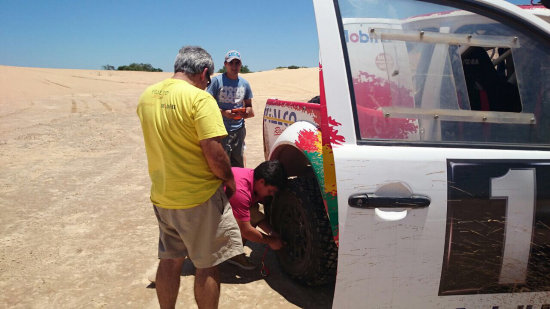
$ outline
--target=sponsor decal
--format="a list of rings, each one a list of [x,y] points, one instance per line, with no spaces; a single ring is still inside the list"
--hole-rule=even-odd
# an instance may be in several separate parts
[[[346,42],[347,43],[377,43],[380,41],[376,38],[373,38],[369,36],[367,31],[364,31],[360,30],[356,32],[354,31],[344,30],[344,34]]]
[[[275,124],[280,126],[284,126],[286,127],[293,123],[297,121],[297,117],[296,113],[287,110],[283,110],[273,107],[266,107],[264,111],[264,122],[266,121],[269,123]]]
[[[536,292],[550,291],[550,221],[550,162],[541,160],[475,160],[447,159],[448,195],[445,246],[439,292],[439,296],[448,295]]]

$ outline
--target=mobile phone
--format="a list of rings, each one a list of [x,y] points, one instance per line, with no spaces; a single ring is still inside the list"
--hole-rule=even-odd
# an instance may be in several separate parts
[[[246,110],[246,108],[242,107],[244,108],[236,108],[231,110],[232,113],[244,113]]]
[[[231,112],[236,114],[239,116],[234,117],[235,120],[239,120],[243,118],[241,115],[246,112],[246,108],[242,107],[244,108],[236,108],[231,110]]]

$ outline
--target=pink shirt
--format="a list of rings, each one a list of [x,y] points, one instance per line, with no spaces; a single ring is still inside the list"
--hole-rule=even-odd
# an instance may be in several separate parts
[[[258,201],[255,198],[253,189],[254,177],[253,178],[254,169],[233,167],[232,171],[234,175],[236,186],[236,190],[235,194],[231,197],[229,201],[231,205],[233,212],[235,218],[239,221],[250,221],[250,206]]]

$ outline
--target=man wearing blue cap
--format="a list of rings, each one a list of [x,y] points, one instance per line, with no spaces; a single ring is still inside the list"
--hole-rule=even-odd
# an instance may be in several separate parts
[[[252,107],[252,100],[253,95],[249,83],[239,75],[240,70],[242,65],[240,53],[235,50],[231,50],[226,53],[224,64],[226,72],[213,78],[207,90],[216,100],[222,114],[225,127],[229,135],[222,140],[222,144],[229,157],[233,167],[244,167],[244,142],[246,134],[244,119],[253,117],[254,113]]]

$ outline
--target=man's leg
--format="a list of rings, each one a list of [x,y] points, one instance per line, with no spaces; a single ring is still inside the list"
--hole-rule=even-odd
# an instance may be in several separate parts
[[[175,306],[179,290],[180,282],[180,277],[183,264],[185,258],[178,258],[176,259],[161,259],[157,270],[156,281],[156,290],[160,308],[175,308]]]
[[[232,167],[244,167],[244,154],[246,130],[244,126],[235,132],[234,138],[232,142],[232,151],[230,157]]]
[[[220,284],[219,271],[217,266],[207,268],[197,268],[196,271],[194,285],[194,291],[195,299],[199,309],[206,308],[218,308],[219,297],[220,295]]]

